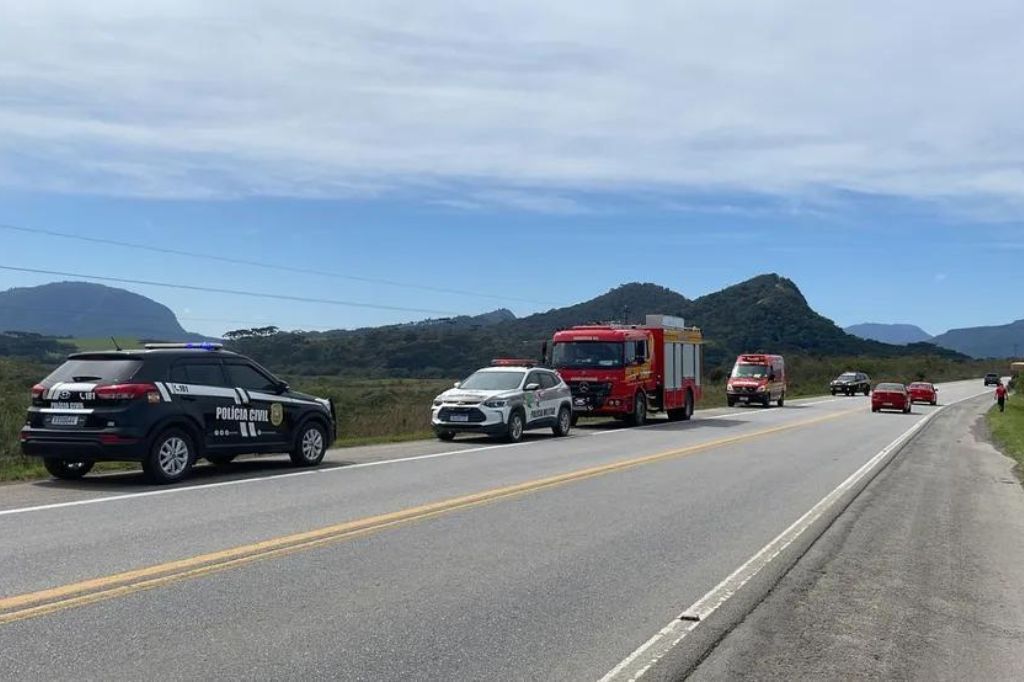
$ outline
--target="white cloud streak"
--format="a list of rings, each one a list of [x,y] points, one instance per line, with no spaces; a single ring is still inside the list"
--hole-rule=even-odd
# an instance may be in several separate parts
[[[136,196],[209,198],[260,195],[343,197],[413,190],[453,207],[504,206],[530,211],[573,212],[585,209],[568,195],[575,191],[736,191],[789,197],[835,190],[888,194],[918,199],[1024,207],[1024,68],[1024,43],[1019,36],[1024,7],[1018,0],[959,2],[857,0],[833,3],[750,0],[746,2],[433,2],[54,2],[0,1],[0,185],[37,190]]]

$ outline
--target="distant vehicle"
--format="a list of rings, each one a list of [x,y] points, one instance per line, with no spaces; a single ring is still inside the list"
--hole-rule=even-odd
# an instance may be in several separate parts
[[[555,371],[534,366],[529,360],[495,360],[491,367],[479,370],[463,381],[433,399],[432,426],[437,438],[447,441],[453,440],[457,433],[476,433],[505,438],[511,442],[519,442],[526,430],[550,427],[555,436],[563,437],[569,435],[572,425],[571,390]]]
[[[831,382],[830,386],[831,394],[835,395],[842,393],[849,396],[861,393],[866,396],[870,394],[871,388],[870,378],[865,374],[861,372],[845,372]]]
[[[912,410],[912,401],[906,386],[898,383],[880,383],[874,389],[871,395],[872,412],[878,412],[883,409],[898,410],[909,414]]]
[[[662,411],[673,421],[687,420],[692,416],[696,402],[702,398],[703,337],[700,329],[686,326],[684,319],[663,315],[648,315],[644,325],[620,325],[614,324],[579,326],[557,332],[553,339],[551,364],[572,388],[572,404],[574,415],[612,416],[638,426],[646,423],[651,412]]]
[[[200,456],[217,465],[226,465],[242,453],[288,453],[296,466],[319,465],[336,435],[334,406],[330,401],[292,391],[288,385],[247,357],[221,350],[220,344],[181,344],[148,344],[145,350],[118,350],[75,354],[32,389],[27,421],[20,433],[21,448],[25,455],[42,457],[47,470],[57,478],[76,479],[86,475],[99,461],[139,461],[152,483],[172,483],[184,479]]]
[[[1000,376],[995,373],[989,373],[985,375],[984,382],[985,386],[993,385],[997,385],[1001,383]]]
[[[787,389],[787,381],[784,356],[764,354],[743,354],[738,357],[727,384],[727,403],[730,407],[740,403],[759,403],[764,407],[769,407],[773,401],[779,406],[783,408]]]
[[[913,382],[907,387],[910,395],[911,402],[926,402],[932,405],[937,405],[937,389],[932,383],[926,382]]]

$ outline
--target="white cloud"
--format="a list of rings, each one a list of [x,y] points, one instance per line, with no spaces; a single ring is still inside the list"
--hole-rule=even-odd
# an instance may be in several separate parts
[[[573,190],[745,191],[788,197],[837,189],[1024,209],[1024,139],[1018,118],[1024,106],[1024,42],[1018,39],[1024,8],[1017,0],[958,2],[860,0],[832,3],[749,0],[743,3],[693,2],[314,2],[38,2],[6,0],[0,30],[0,184],[44,190],[151,196],[229,197],[242,195],[351,196],[415,189],[451,206],[507,205],[526,210],[581,211]]]

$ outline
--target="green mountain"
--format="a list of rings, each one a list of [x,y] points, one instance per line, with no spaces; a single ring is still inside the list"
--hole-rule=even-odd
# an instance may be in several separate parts
[[[345,374],[355,376],[435,377],[461,376],[497,357],[539,357],[542,344],[558,329],[585,323],[616,321],[638,322],[653,312],[684,317],[688,323],[702,327],[707,341],[706,367],[724,366],[742,351],[762,351],[830,356],[869,355],[875,356],[932,355],[959,357],[957,353],[925,344],[894,346],[850,336],[830,320],[814,312],[793,282],[774,274],[764,275],[694,300],[650,282],[624,285],[583,303],[515,319],[506,315],[469,324],[473,318],[454,318],[451,324],[431,323],[315,333],[281,333],[233,340],[230,346],[284,372],[299,374]]]
[[[200,337],[185,331],[169,308],[146,297],[121,289],[85,282],[58,282],[35,287],[15,288],[0,292],[0,331],[28,332],[57,337],[102,338],[113,336],[168,340],[192,340]]]

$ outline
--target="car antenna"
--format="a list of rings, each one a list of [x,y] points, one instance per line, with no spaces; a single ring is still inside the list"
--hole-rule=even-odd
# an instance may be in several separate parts
[[[116,350],[118,351],[122,351],[123,350],[118,343],[115,337],[112,336],[110,337]]]

